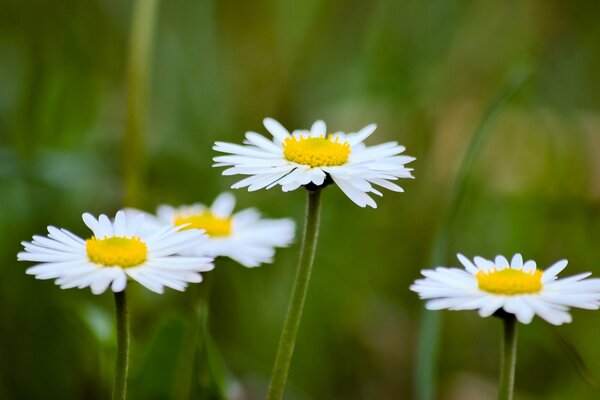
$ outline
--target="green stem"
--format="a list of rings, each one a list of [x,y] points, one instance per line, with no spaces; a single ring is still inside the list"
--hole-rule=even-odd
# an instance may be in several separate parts
[[[115,375],[113,393],[113,400],[124,400],[127,396],[127,382],[128,370],[129,348],[129,317],[127,308],[126,291],[124,290],[121,292],[114,293],[116,312],[117,344],[117,354]]]
[[[321,203],[320,198],[320,188],[316,190],[308,192],[304,232],[298,267],[285,321],[279,343],[267,397],[268,400],[278,400],[282,399],[299,327],[314,259],[318,233]]]
[[[127,77],[127,96],[125,120],[125,130],[123,147],[124,157],[125,205],[130,206],[139,206],[141,177],[143,170],[143,134],[146,128],[146,119],[148,102],[149,78],[153,33],[155,29],[156,17],[158,6],[158,0],[135,0],[133,5]]]
[[[516,361],[517,335],[517,321],[513,314],[507,314],[502,317],[503,323],[503,335],[501,347],[501,354],[500,379],[498,399],[501,400],[513,400],[513,395]]]

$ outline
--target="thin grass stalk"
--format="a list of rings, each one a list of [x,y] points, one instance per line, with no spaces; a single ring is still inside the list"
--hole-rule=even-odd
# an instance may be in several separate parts
[[[531,73],[529,70],[515,70],[509,77],[503,88],[490,104],[475,129],[449,194],[445,216],[442,223],[436,233],[429,259],[429,266],[445,264],[448,253],[448,242],[450,230],[464,197],[468,180],[472,172],[475,162],[482,152],[491,135],[495,123],[507,104],[524,85]],[[424,311],[421,318],[419,341],[417,349],[417,356],[415,380],[415,392],[417,400],[432,400],[436,398],[439,344],[439,339],[441,327],[441,312]]]
[[[190,306],[188,312],[188,324],[186,325],[175,374],[172,398],[178,400],[190,399],[194,389],[201,377],[197,367],[198,360],[204,363],[205,369],[204,373],[208,375],[210,392],[210,397],[216,399],[226,399],[226,376],[220,355],[216,348],[209,329],[210,295],[214,278],[212,274],[207,274],[202,285],[196,285],[188,290],[187,302]]]
[[[156,18],[159,0],[134,0],[132,15],[132,26],[130,35],[128,67],[126,81],[126,99],[125,128],[123,146],[124,174],[124,182],[125,186],[124,203],[128,206],[136,206],[140,204],[143,169],[144,143],[143,136],[146,129],[146,120],[148,112],[149,92],[149,78],[153,40],[156,22]]]

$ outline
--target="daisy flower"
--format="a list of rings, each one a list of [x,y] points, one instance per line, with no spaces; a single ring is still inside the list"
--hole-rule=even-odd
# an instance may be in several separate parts
[[[245,146],[217,141],[212,149],[229,155],[214,157],[215,167],[231,167],[223,171],[223,175],[249,175],[231,187],[235,189],[247,187],[249,191],[280,185],[283,191],[291,191],[303,186],[313,189],[333,182],[355,203],[361,207],[369,206],[376,209],[376,203],[368,194],[383,195],[374,185],[398,192],[402,192],[403,188],[392,182],[402,178],[412,178],[411,169],[404,166],[416,158],[400,154],[406,149],[395,141],[368,147],[363,143],[376,129],[376,124],[370,124],[358,132],[347,134],[340,132],[328,134],[324,121],[316,121],[309,130],[296,130],[291,133],[275,120],[268,118],[264,120],[264,126],[273,136],[272,140],[253,132],[246,133]]]
[[[162,293],[165,286],[182,292],[190,282],[201,282],[202,278],[200,273],[213,269],[212,258],[204,257],[183,256],[177,255],[189,248],[201,245],[205,239],[200,231],[194,230],[183,231],[176,227],[165,227],[148,231],[140,229],[145,216],[139,215],[129,219],[123,211],[118,211],[113,222],[104,214],[97,219],[89,213],[82,214],[83,222],[94,232],[91,238],[84,240],[64,229],[48,226],[48,236],[33,236],[32,242],[21,242],[25,249],[18,254],[18,260],[39,263],[25,270],[27,274],[33,275],[38,279],[53,279],[62,289],[90,287],[93,294],[101,294],[109,287],[115,293],[125,291],[128,277],[138,282],[153,292]]]
[[[233,213],[236,201],[232,194],[227,192],[219,195],[209,207],[199,203],[177,207],[162,205],[158,207],[156,217],[148,215],[144,223],[151,224],[151,228],[163,226],[175,226],[180,227],[184,230],[195,229],[203,230],[208,237],[200,246],[188,248],[185,254],[193,255],[226,256],[247,267],[256,267],[264,263],[272,263],[276,247],[287,247],[294,239],[295,223],[290,219],[261,219],[260,213],[255,209],[251,208]]]
[[[535,314],[553,325],[558,325],[571,322],[570,307],[594,310],[600,307],[600,279],[586,279],[592,273],[584,273],[558,280],[557,276],[567,265],[567,260],[560,260],[545,270],[537,269],[536,263],[531,260],[524,262],[521,254],[515,254],[510,262],[503,256],[499,255],[493,261],[478,257],[471,261],[459,253],[457,257],[466,269],[439,267],[434,270],[423,270],[424,279],[419,279],[409,288],[419,294],[422,299],[427,299],[426,308],[430,310],[448,309],[453,310],[478,310],[480,316],[487,317],[502,310],[507,313],[514,315],[519,322],[529,324]]]

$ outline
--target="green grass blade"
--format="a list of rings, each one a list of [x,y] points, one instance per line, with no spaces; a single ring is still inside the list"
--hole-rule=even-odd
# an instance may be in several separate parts
[[[578,374],[585,384],[595,389],[600,389],[600,384],[588,367],[583,357],[573,342],[563,334],[557,326],[550,326],[554,338],[556,342],[566,355]]]
[[[143,135],[146,128],[146,124],[149,90],[149,75],[152,51],[152,41],[156,24],[156,19],[159,0],[135,0],[133,10],[127,77],[127,98],[125,120],[125,128],[123,146],[125,195],[124,202],[126,206],[139,206],[140,200],[144,147]]]
[[[428,266],[436,266],[444,263],[448,255],[448,236],[455,217],[464,197],[466,184],[477,159],[487,143],[496,121],[506,105],[524,84],[532,72],[528,69],[524,70],[520,69],[513,72],[509,77],[506,84],[487,109],[474,131],[449,195],[446,215],[436,234],[433,244]],[[424,311],[420,325],[420,339],[417,350],[417,362],[415,380],[415,388],[416,398],[420,400],[433,400],[436,395],[436,376],[438,368],[439,341],[441,325],[441,312]]]

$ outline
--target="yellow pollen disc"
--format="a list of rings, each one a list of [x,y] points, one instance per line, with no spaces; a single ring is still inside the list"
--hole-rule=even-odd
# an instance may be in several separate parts
[[[208,212],[195,215],[186,215],[176,216],[173,224],[177,226],[188,224],[183,230],[195,228],[196,229],[204,229],[207,235],[211,237],[220,237],[229,236],[231,233],[231,229],[232,223],[231,218],[220,218]]]
[[[89,260],[94,263],[106,266],[118,266],[124,268],[137,266],[145,262],[147,258],[147,248],[146,244],[136,237],[129,238],[119,237],[112,237],[101,239],[93,237],[86,241],[86,250]]]
[[[350,146],[348,142],[339,142],[339,136],[334,139],[331,134],[326,138],[322,137],[314,138],[309,137],[305,138],[289,137],[284,140],[283,144],[284,150],[283,154],[286,159],[292,162],[313,167],[330,166],[337,166],[345,164],[348,160],[350,152]]]
[[[542,288],[542,271],[536,269],[532,272],[526,272],[509,268],[499,270],[493,270],[488,272],[480,271],[475,275],[478,281],[478,285],[479,289],[490,293],[502,295],[507,295],[530,294],[539,292]]]

